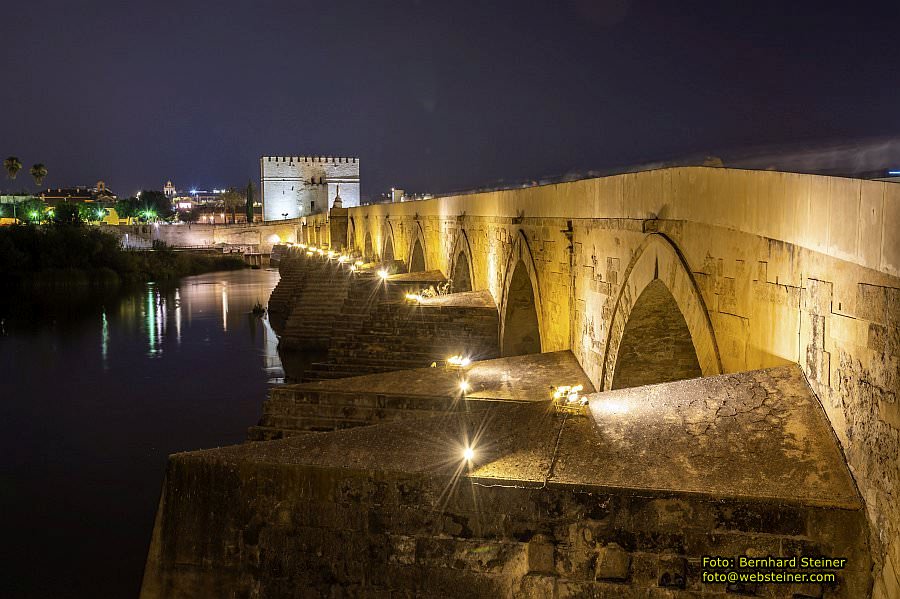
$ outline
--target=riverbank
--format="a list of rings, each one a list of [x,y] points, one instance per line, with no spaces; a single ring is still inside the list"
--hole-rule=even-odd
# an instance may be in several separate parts
[[[96,228],[81,226],[24,226],[0,227],[0,276],[12,284],[27,288],[86,286],[113,286],[151,281],[171,281],[182,277],[218,271],[241,269],[247,267],[240,257],[174,251],[162,245],[151,251],[126,250],[121,247],[117,238]]]

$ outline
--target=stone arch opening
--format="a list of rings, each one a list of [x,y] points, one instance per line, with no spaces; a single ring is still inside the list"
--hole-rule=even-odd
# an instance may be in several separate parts
[[[364,256],[367,261],[373,260],[374,256],[374,250],[371,233],[367,231],[365,236],[364,245]]]
[[[391,235],[388,235],[385,241],[384,246],[384,250],[382,256],[382,260],[386,262],[395,260],[394,255],[393,240]]]
[[[469,291],[473,291],[475,287],[474,283],[475,279],[474,266],[472,258],[471,251],[467,235],[464,229],[460,228],[457,235],[453,248],[450,254],[451,259],[450,268],[451,291],[455,293]]]
[[[467,256],[464,251],[460,251],[455,258],[453,270],[451,274],[451,287],[453,293],[473,291],[471,269]]]
[[[702,377],[702,371],[687,323],[670,291],[658,278],[646,285],[633,306],[619,345],[616,366],[612,381],[612,390]]]
[[[347,245],[346,250],[349,252],[354,252],[358,250],[356,246],[356,238],[355,223],[352,217],[348,220],[348,226]]]
[[[677,327],[683,322],[701,373],[695,376],[712,376],[723,372],[721,360],[713,328],[704,301],[690,269],[678,249],[665,235],[655,233],[647,236],[637,249],[624,274],[624,281],[615,300],[606,340],[600,387],[605,391],[613,388],[614,380],[620,376],[618,360],[630,356],[633,362],[637,354],[628,349],[622,349],[623,342],[639,343],[640,334],[628,340],[625,333],[629,331],[629,338],[634,331],[643,329],[647,314],[655,311],[677,321],[674,316],[675,312],[680,320],[671,326],[681,331],[679,343],[684,343],[684,330]],[[621,381],[615,380],[616,388],[634,385],[623,382],[630,378],[623,374]],[[638,362],[646,359],[648,353],[642,349],[643,357]],[[638,319],[629,327],[632,316]],[[645,297],[644,291],[650,288],[649,295]],[[650,369],[651,364],[638,365]],[[649,382],[665,382],[657,379]],[[621,368],[631,368],[626,364]],[[660,286],[666,290],[664,295]],[[660,306],[667,306],[667,311]]]
[[[418,237],[414,242],[414,246],[410,257],[409,266],[409,272],[422,272],[426,270],[426,264],[424,250]]]
[[[524,263],[520,258],[515,265],[506,294],[505,310],[503,322],[502,351],[502,356],[514,356],[541,352],[540,328],[538,319],[536,295],[530,275]]]

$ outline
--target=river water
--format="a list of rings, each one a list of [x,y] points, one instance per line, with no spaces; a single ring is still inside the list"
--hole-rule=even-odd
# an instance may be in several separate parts
[[[166,288],[151,284],[133,291],[50,294],[5,298],[0,327],[0,484],[0,597],[132,597],[137,596],[168,454],[243,442],[247,428],[257,422],[268,387],[283,380],[284,372],[277,350],[277,339],[268,322],[249,313],[257,300],[265,306],[279,276],[275,270],[245,270],[188,277]]]

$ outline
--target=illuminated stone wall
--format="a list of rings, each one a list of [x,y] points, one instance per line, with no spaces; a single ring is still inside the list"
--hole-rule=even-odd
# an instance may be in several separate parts
[[[104,230],[121,238],[127,247],[149,247],[155,239],[177,248],[214,246],[220,244],[239,246],[250,246],[262,253],[271,253],[273,244],[297,241],[297,230],[300,223],[296,219],[264,224],[255,224],[217,225],[213,224],[171,225],[162,224],[106,226]]]
[[[260,160],[263,212],[263,220],[270,221],[285,219],[284,214],[290,219],[322,211],[327,203],[330,209],[339,188],[344,207],[359,206],[359,161],[356,157],[264,156]]]
[[[663,281],[686,321],[703,375],[763,368],[793,362],[800,364],[833,425],[864,498],[872,529],[876,579],[875,598],[894,596],[900,586],[900,395],[900,186],[895,184],[784,173],[688,167],[643,172],[532,188],[444,197],[425,201],[367,206],[349,210],[353,237],[360,252],[367,234],[372,238],[373,253],[380,255],[390,237],[396,258],[407,261],[416,238],[422,237],[427,268],[452,273],[459,258],[471,260],[473,289],[488,289],[498,304],[503,327],[511,266],[522,259],[535,288],[543,352],[571,348],[597,388],[611,388],[621,338],[635,301],[653,280]]]

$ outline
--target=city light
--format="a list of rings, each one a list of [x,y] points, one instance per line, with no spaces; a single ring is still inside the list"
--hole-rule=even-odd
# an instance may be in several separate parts
[[[365,263],[361,260],[358,260],[353,264],[357,267],[362,267],[364,264]]]
[[[464,394],[468,392],[471,388],[470,384],[465,380],[461,380],[459,383],[459,387],[462,392]]]
[[[344,263],[348,261],[348,257],[346,255],[342,255],[338,257],[338,262],[343,264]]]
[[[386,270],[382,269],[380,269],[377,273],[379,277],[383,280],[385,280],[388,278],[389,274]]]
[[[406,292],[405,297],[406,300],[418,303],[422,301],[424,299],[423,296],[417,294],[407,293]]]
[[[468,462],[473,460],[475,454],[473,448],[469,447],[465,447],[462,453],[463,459]]]

